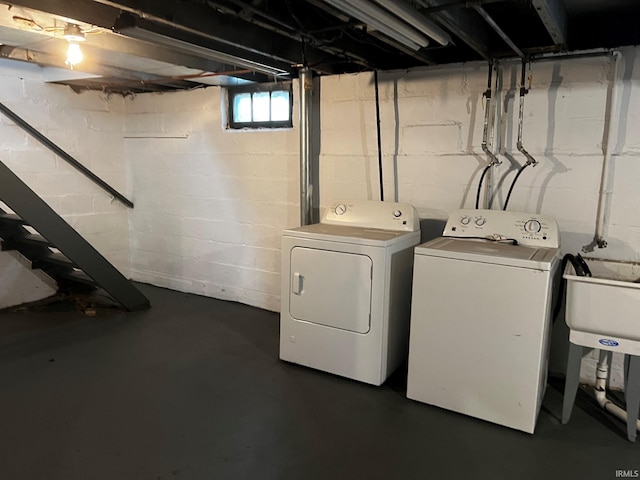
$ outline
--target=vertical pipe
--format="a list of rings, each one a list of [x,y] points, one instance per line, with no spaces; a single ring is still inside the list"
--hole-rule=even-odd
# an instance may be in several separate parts
[[[381,145],[380,113],[379,98],[379,90],[378,71],[374,70],[375,101],[377,135],[378,163],[379,182],[380,196],[380,200],[384,202],[383,168],[382,154]]]
[[[501,75],[500,64],[498,61],[494,61],[494,80],[492,100],[493,100],[493,117],[490,122],[491,130],[491,149],[494,150],[494,145],[500,145],[501,139],[497,136],[496,132],[500,132],[498,123],[500,120],[499,111],[500,113],[500,104],[498,103],[498,99],[502,102],[501,90],[502,86],[502,79]],[[494,194],[493,187],[494,183],[495,169],[491,168],[487,173],[484,190],[485,197],[484,202],[485,207],[490,209]],[[499,166],[501,162],[496,158]]]
[[[608,117],[605,123],[606,127],[604,151],[597,211],[596,226],[594,240],[598,248],[605,248],[607,243],[603,236],[604,225],[606,222],[606,213],[609,196],[612,192],[608,191],[609,167],[612,150],[612,141],[614,126],[618,121],[617,117],[614,113],[616,109],[617,100],[618,74],[621,55],[619,51],[612,52],[613,68],[610,92],[608,99]]]
[[[502,164],[498,158],[491,150],[488,146],[489,126],[491,115],[492,81],[492,77],[494,66],[493,60],[489,62],[487,89],[484,94],[486,99],[485,109],[485,115],[483,129],[483,136],[481,146],[484,153],[490,158],[489,165],[490,166]],[[491,129],[492,135],[494,130],[492,127]]]
[[[310,170],[311,148],[311,122],[313,83],[311,71],[308,67],[304,67],[300,72],[299,78],[300,88],[300,222],[302,226],[307,225],[311,223],[311,185]]]
[[[521,70],[520,100],[519,105],[518,127],[517,140],[517,148],[527,159],[525,166],[531,165],[535,167],[537,163],[536,159],[523,147],[523,132],[524,110],[524,102],[525,96],[528,92],[526,85],[526,59],[522,59]]]
[[[486,99],[484,123],[483,127],[482,150],[490,159],[482,174],[478,185],[476,199],[476,208],[479,208],[480,195],[484,178],[487,174],[491,175],[491,168],[492,166],[501,164],[500,160],[493,153],[488,146],[489,124],[491,116],[492,78],[494,66],[494,62],[492,59],[489,63],[487,89],[484,95]],[[489,197],[485,191],[485,206],[488,206]],[[494,128],[491,128],[492,136]]]

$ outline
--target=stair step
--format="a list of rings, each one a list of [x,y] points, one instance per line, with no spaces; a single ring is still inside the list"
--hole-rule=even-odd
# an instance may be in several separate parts
[[[45,246],[49,246],[51,245],[46,238],[38,234],[26,234],[12,239],[17,243]]]
[[[3,221],[10,223],[24,225],[28,224],[25,220],[16,214],[8,213],[0,213],[0,222]]]
[[[73,262],[66,257],[66,256],[61,253],[55,252],[51,252],[37,259],[34,263],[38,264],[41,262],[67,267],[73,268],[74,266]]]
[[[94,280],[90,278],[87,274],[82,271],[78,270],[73,270],[68,272],[62,273],[60,276],[65,279],[74,281],[75,282],[85,284],[85,285],[96,286],[96,284]]]

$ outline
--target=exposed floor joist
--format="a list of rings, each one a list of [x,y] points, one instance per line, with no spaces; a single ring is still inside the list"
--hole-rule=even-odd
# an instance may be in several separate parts
[[[443,25],[456,36],[466,44],[482,58],[487,59],[491,58],[490,52],[488,36],[486,28],[481,19],[474,15],[475,13],[459,8],[449,10],[445,10],[432,13],[431,17]],[[418,0],[418,4],[425,8],[441,6],[450,2],[446,0]]]
[[[567,46],[567,16],[565,7],[562,0],[532,0],[532,4],[536,10],[553,41],[556,45]]]

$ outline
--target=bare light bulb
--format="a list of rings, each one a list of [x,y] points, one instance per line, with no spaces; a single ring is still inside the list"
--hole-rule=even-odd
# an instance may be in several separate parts
[[[69,43],[65,64],[69,65],[71,69],[78,64],[83,60],[83,55],[79,45],[76,43]]]

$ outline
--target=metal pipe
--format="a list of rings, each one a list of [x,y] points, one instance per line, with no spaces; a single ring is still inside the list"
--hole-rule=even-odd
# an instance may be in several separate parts
[[[535,54],[530,55],[530,60],[538,62],[545,61],[551,61],[559,59],[561,60],[566,59],[580,58],[597,57],[611,54],[613,50],[604,48],[598,48],[594,49],[589,49],[580,51],[568,52],[549,52],[535,55]]]
[[[488,147],[487,143],[489,132],[489,123],[491,110],[492,84],[492,76],[494,65],[493,61],[489,62],[488,85],[487,91],[484,94],[486,99],[485,110],[485,114],[483,130],[482,151],[490,157],[489,166],[498,165],[502,163],[498,158]]]
[[[421,12],[425,14],[435,13],[448,10],[460,8],[469,8],[475,5],[482,5],[494,3],[504,3],[506,0],[457,0],[450,3],[435,6],[431,6],[421,9]],[[424,2],[420,2],[421,4]]]
[[[610,94],[608,98],[607,118],[605,124],[606,131],[605,136],[604,155],[601,176],[594,239],[595,244],[600,248],[604,248],[608,245],[603,236],[603,229],[606,222],[606,214],[608,199],[611,192],[607,189],[607,185],[609,176],[609,167],[612,151],[612,138],[614,129],[613,127],[614,121],[617,125],[617,116],[613,114],[617,104],[618,76],[619,66],[622,56],[619,51],[612,52],[613,65],[613,69],[610,87]]]
[[[526,66],[526,60],[523,58],[522,63],[521,78],[520,95],[519,112],[518,125],[517,148],[527,159],[525,166],[531,165],[535,167],[538,163],[534,157],[524,148],[522,140],[523,136],[523,127],[524,105],[524,100],[525,96],[528,92],[528,90],[525,86]]]
[[[529,90],[525,87],[526,69],[526,59],[522,59],[520,94],[518,125],[517,148],[527,159],[526,163],[520,167],[511,184],[507,194],[503,208],[503,211],[507,209],[514,188],[518,179],[524,170],[530,165],[535,167],[538,163],[535,159],[523,146],[522,140],[523,134],[524,99]]]
[[[134,204],[103,180],[97,176],[86,167],[39,132],[28,123],[3,104],[0,102],[0,111],[17,125],[29,134],[35,139],[53,152],[83,174],[90,180],[103,189],[119,201],[129,208],[133,208]]]
[[[571,52],[549,52],[536,54],[532,53],[528,55],[529,59],[531,63],[537,62],[536,63],[548,61],[563,60],[596,57],[611,55],[614,50],[605,48],[597,48]],[[511,61],[520,61],[522,57],[516,56],[510,57],[501,57],[501,63],[507,63]]]
[[[302,226],[307,225],[311,223],[311,201],[312,191],[310,171],[311,151],[311,120],[312,104],[313,82],[311,70],[307,67],[300,70],[299,80],[300,86],[300,222]]]
[[[506,34],[493,19],[480,5],[474,5],[473,7],[493,29],[503,40],[519,57],[523,58],[525,57],[524,53],[520,50]]]
[[[502,75],[500,65],[498,61],[494,61],[494,67],[495,73],[494,78],[493,93],[492,97],[493,109],[494,114],[490,124],[491,131],[490,135],[492,151],[495,144],[499,145],[501,144],[500,131],[496,124],[500,122],[500,117],[498,113],[500,110],[500,103],[498,103],[498,99],[502,99],[501,95],[502,83]],[[493,168],[490,168],[487,174],[484,190],[484,204],[487,208],[491,208],[494,192],[493,193],[495,172]],[[501,163],[496,155],[499,164]]]
[[[501,164],[500,160],[499,160],[488,147],[487,142],[489,131],[489,123],[491,111],[492,83],[492,77],[494,66],[494,62],[490,60],[489,65],[487,88],[486,92],[484,94],[486,98],[484,123],[483,128],[482,151],[489,156],[490,160],[485,168],[484,168],[478,184],[476,199],[476,209],[479,208],[479,200],[483,181],[486,175],[489,174],[489,179],[493,178],[490,171],[492,166]],[[486,195],[485,197],[485,203],[488,204]]]

